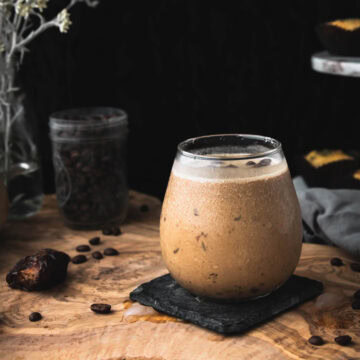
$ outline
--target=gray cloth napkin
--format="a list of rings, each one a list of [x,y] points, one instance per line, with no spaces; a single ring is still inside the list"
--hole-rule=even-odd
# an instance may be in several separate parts
[[[297,177],[293,179],[295,187],[301,207],[304,229],[304,242],[331,244],[339,247],[358,257],[360,256],[360,190],[354,190],[342,189],[336,190],[321,188],[309,188],[301,177]]]

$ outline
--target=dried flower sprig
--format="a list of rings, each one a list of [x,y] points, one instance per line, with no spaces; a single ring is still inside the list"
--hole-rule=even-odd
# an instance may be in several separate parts
[[[52,19],[46,19],[43,14],[44,10],[48,7],[50,0],[0,0],[0,175],[3,173],[7,174],[9,170],[9,161],[11,149],[11,129],[15,121],[19,121],[24,111],[22,106],[16,98],[18,89],[14,84],[15,73],[19,68],[26,52],[28,51],[27,47],[29,43],[46,30],[53,27],[57,27],[61,33],[65,33],[69,30],[71,23],[69,10],[75,5],[79,3],[83,3],[91,7],[98,6],[99,0],[70,0],[67,6],[63,9]],[[31,139],[23,139],[29,143]],[[30,146],[33,150],[36,146]]]

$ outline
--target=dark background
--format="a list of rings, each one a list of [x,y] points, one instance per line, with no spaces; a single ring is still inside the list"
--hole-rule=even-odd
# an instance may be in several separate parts
[[[256,0],[226,1],[172,0],[102,0],[97,9],[91,9],[82,4],[71,10],[72,25],[68,34],[61,34],[55,29],[46,32],[33,42],[23,64],[20,78],[27,97],[27,114],[33,123],[37,123],[39,147],[42,161],[45,193],[54,191],[50,141],[48,137],[48,117],[52,112],[68,108],[86,106],[116,106],[128,111],[131,130],[128,159],[130,187],[161,197],[164,192],[177,144],[186,138],[213,133],[255,133],[275,137],[282,142],[293,176],[297,173],[295,158],[313,148],[345,148],[358,149],[360,144],[358,131],[360,80],[315,73],[310,68],[310,54],[322,49],[314,31],[316,24],[333,19],[360,15],[360,1],[308,1],[298,0],[273,2]],[[67,1],[57,1],[48,15],[56,14]]]

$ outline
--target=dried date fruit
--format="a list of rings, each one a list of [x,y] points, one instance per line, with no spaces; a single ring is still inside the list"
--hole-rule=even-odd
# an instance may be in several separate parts
[[[78,256],[74,256],[71,261],[72,261],[73,264],[78,264],[83,263],[87,261],[87,257],[84,255],[76,255]]]
[[[319,336],[311,336],[308,340],[309,343],[313,345],[320,346],[324,344],[324,343],[323,339]]]
[[[70,260],[69,256],[63,252],[58,251],[51,249],[42,249],[32,256],[28,256],[20,260],[6,276],[6,280],[10,287],[23,290],[32,291],[47,289],[64,281],[66,277],[68,264]]]
[[[32,312],[29,316],[29,320],[32,322],[34,322],[38,321],[42,319],[42,315],[38,312]]]
[[[360,272],[360,263],[351,263],[350,266],[351,269],[355,272]]]
[[[112,248],[106,248],[104,251],[104,255],[107,256],[111,256],[118,255],[119,253],[116,249]]]
[[[92,311],[96,313],[105,314],[110,313],[111,309],[111,305],[107,304],[103,304],[97,303],[96,304],[92,304],[90,308],[91,308]]]
[[[100,251],[96,251],[92,253],[92,257],[95,259],[99,260],[103,258],[103,256]]]
[[[100,243],[100,237],[93,237],[95,238],[91,238],[89,241],[90,244],[93,245],[99,245]]]
[[[81,252],[87,252],[91,250],[91,248],[87,245],[80,245],[76,247],[76,251]]]
[[[341,335],[343,336],[339,336],[334,339],[336,343],[337,343],[342,346],[346,346],[350,344],[352,342],[352,338],[348,335]]]
[[[342,259],[335,257],[331,259],[330,262],[332,266],[343,266],[344,264],[342,260]]]

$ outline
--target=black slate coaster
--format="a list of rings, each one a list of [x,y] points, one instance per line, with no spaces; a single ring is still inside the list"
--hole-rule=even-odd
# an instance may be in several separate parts
[[[196,297],[182,287],[168,274],[143,284],[131,292],[130,296],[131,300],[137,301],[143,305],[150,306],[163,313],[180,318],[200,326],[222,334],[238,333],[247,330],[256,325],[272,318],[276,315],[308,300],[318,295],[322,292],[323,286],[321,282],[294,275],[280,288],[266,297],[255,300],[237,303],[218,303],[205,299]]]

